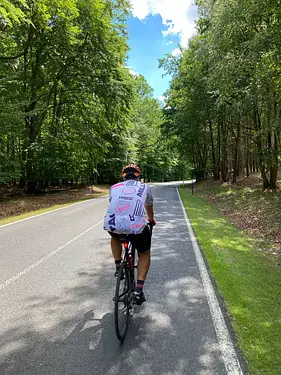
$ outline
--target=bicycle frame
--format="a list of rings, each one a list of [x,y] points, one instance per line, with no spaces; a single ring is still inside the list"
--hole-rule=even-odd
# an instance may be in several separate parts
[[[135,261],[135,249],[130,242],[129,242],[127,238],[124,242],[122,240],[123,245],[122,250],[121,263],[126,264],[127,264],[130,272],[131,280],[131,287],[133,290],[135,281],[134,278],[134,269],[136,268]]]
[[[133,293],[135,289],[136,283],[135,273],[134,271],[137,267],[135,264],[135,255],[136,251],[135,247],[131,243],[127,235],[122,235],[119,239],[122,244],[122,249],[120,269],[119,270],[116,285],[114,301],[115,303],[114,313],[115,327],[117,337],[122,343],[127,333],[130,311],[133,307],[134,301]],[[152,234],[152,226],[149,222],[149,228]]]

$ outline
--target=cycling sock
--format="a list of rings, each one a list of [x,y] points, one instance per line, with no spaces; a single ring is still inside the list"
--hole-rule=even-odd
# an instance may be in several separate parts
[[[115,260],[116,270],[117,271],[119,271],[121,264],[121,260]]]
[[[136,290],[137,292],[141,292],[143,291],[144,281],[145,280],[137,280]]]

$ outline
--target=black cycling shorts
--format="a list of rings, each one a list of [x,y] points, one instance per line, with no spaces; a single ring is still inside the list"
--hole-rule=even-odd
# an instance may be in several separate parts
[[[145,252],[150,249],[151,245],[151,233],[148,227],[149,226],[146,226],[143,231],[143,232],[139,234],[135,234],[127,235],[128,239],[137,250],[139,253]],[[115,233],[113,232],[108,232],[112,237],[119,238],[120,236],[124,237],[124,235]]]

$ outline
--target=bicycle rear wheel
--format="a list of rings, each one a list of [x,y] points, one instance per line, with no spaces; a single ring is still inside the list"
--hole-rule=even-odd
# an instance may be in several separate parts
[[[132,269],[130,269],[130,277],[131,287],[132,291],[134,291],[136,286],[136,271],[137,267],[136,260],[136,251],[134,247],[133,246],[131,250],[132,262]]]
[[[120,267],[119,272],[117,279],[116,286],[114,302],[115,301],[114,315],[115,325],[115,329],[117,337],[122,343],[126,335],[128,327],[131,303],[131,289],[130,276],[128,266],[126,263],[122,263]]]

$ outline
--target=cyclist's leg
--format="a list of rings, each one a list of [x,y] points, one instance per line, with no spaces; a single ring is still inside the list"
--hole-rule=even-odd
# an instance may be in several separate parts
[[[148,271],[150,267],[150,257],[151,237],[151,233],[148,228],[149,227],[145,227],[142,233],[137,235],[131,236],[134,238],[130,239],[133,244],[134,244],[136,249],[137,249],[139,257],[138,264],[138,272],[137,276],[138,280],[144,281],[146,278]]]
[[[135,290],[134,294],[134,298],[137,304],[140,305],[147,300],[143,291],[144,285],[144,283],[146,279],[148,271],[150,267],[150,249],[148,250],[144,252],[138,252],[138,262],[137,277],[137,281]]]
[[[115,261],[116,269],[115,276],[117,276],[118,271],[120,267],[121,261],[122,249],[122,245],[120,241],[119,240],[119,235],[111,232],[108,233],[111,235],[111,248],[113,256]]]
[[[137,283],[136,288],[136,301],[140,304],[146,300],[143,292],[143,288],[144,282],[147,276],[148,271],[150,267],[150,254],[151,238],[151,234],[147,227],[146,227],[142,233],[138,235],[134,235],[130,236],[130,240],[137,250],[139,258],[138,261]]]
[[[122,245],[118,238],[116,237],[111,237],[111,247],[113,256],[115,260],[115,261],[120,260],[121,260],[122,249]]]
[[[138,258],[139,256],[138,262],[137,279],[140,280],[145,281],[148,272],[150,267],[150,249],[146,250],[148,251],[142,252],[138,252]]]

